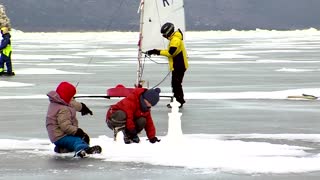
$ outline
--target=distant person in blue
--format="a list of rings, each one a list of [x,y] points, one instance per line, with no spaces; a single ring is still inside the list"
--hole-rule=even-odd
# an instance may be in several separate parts
[[[16,74],[13,71],[12,67],[11,56],[12,50],[11,43],[11,39],[10,41],[11,36],[7,27],[2,27],[1,29],[2,39],[0,47],[1,54],[0,63],[0,75],[4,75],[13,76]],[[4,69],[4,64],[6,64],[7,70],[7,71],[5,74]]]
[[[168,22],[161,27],[161,31],[162,36],[170,41],[168,47],[168,49],[160,50],[156,49],[150,50],[145,53],[148,55],[159,55],[166,56],[168,59],[169,63],[169,67],[172,72],[172,76],[171,83],[173,95],[175,98],[180,104],[179,108],[182,108],[184,103],[185,103],[184,94],[182,86],[182,84],[185,72],[187,70],[188,66],[187,52],[186,51],[183,40],[183,34],[179,28],[177,31],[174,31],[174,26],[172,23]],[[171,107],[170,103],[166,106],[171,109]]]
[[[46,127],[50,141],[56,145],[54,149],[55,152],[60,153],[72,152],[75,151],[75,155],[82,158],[89,154],[101,153],[102,150],[100,146],[89,146],[90,139],[87,133],[84,132],[78,125],[78,121],[76,117],[76,111],[80,111],[82,115],[93,114],[91,110],[83,103],[75,101],[73,97],[76,93],[76,89],[73,85],[68,82],[61,82],[58,86],[55,91],[50,91],[47,95],[49,98],[50,103],[48,107],[46,118]]]

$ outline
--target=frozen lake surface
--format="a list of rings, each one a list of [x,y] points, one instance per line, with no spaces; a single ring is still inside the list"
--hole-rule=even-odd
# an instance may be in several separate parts
[[[178,142],[171,143],[168,135],[168,114],[171,110],[166,108],[169,99],[162,99],[152,110],[158,136],[163,140],[157,144],[147,143],[144,131],[141,135],[142,143],[127,145],[113,141],[113,133],[105,125],[105,113],[108,107],[120,99],[86,98],[78,100],[87,104],[94,112],[94,116],[82,116],[78,114],[80,125],[92,138],[92,144],[100,144],[103,148],[103,153],[86,159],[74,159],[72,154],[58,155],[53,152],[53,146],[48,139],[45,127],[45,117],[48,105],[47,92],[54,89],[62,81],[68,81],[78,86],[76,95],[106,95],[106,90],[120,83],[131,88],[135,82],[138,33],[131,32],[79,33],[31,33],[13,32],[13,65],[17,76],[11,77],[0,77],[1,120],[0,125],[0,169],[1,179],[118,179],[239,179],[243,180],[262,179],[320,179],[320,146],[319,113],[320,105],[318,100],[287,99],[292,95],[310,94],[320,96],[319,86],[320,68],[320,31],[311,29],[300,31],[269,31],[187,32],[186,39],[190,68],[186,73],[183,85],[187,102],[181,112],[181,125],[183,136]],[[144,77],[150,88],[162,81],[168,73],[167,59],[152,57],[152,61],[145,59]],[[171,95],[170,76],[159,85],[163,95]]]

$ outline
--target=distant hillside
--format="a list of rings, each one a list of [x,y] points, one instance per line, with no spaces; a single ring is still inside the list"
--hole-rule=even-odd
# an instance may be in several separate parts
[[[138,31],[139,24],[137,11],[140,0],[0,0],[0,4],[4,4],[8,16],[11,20],[13,28],[25,31],[108,31],[112,30],[129,31]],[[228,30],[232,29],[245,30],[260,28],[263,29],[276,29],[280,30],[291,29],[304,29],[312,27],[320,29],[320,10],[320,0],[185,0],[186,17],[188,30]]]

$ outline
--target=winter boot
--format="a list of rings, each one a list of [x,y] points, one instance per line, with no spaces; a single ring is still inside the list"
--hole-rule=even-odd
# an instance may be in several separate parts
[[[87,148],[85,152],[88,154],[100,154],[102,152],[102,148],[98,145],[90,147],[88,149]]]
[[[79,151],[75,153],[75,157],[78,157],[83,158],[87,156],[87,155],[86,151],[82,149],[83,150],[79,150]]]
[[[7,76],[15,76],[15,73],[13,72],[8,72],[3,75]]]
[[[123,139],[125,144],[130,144],[132,142],[126,133],[125,130],[122,130],[123,134]]]
[[[132,141],[126,136],[124,136],[124,140],[125,144],[131,144]]]
[[[171,108],[170,109],[173,107],[169,104],[167,104],[167,108]],[[182,104],[178,107],[181,108],[183,107],[183,104]]]

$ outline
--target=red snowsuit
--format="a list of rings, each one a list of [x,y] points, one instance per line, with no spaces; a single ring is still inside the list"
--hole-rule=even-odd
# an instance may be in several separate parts
[[[135,119],[142,117],[146,118],[146,122],[145,129],[147,136],[150,140],[156,136],[156,131],[151,115],[151,113],[150,108],[148,111],[144,112],[141,110],[140,99],[141,94],[145,92],[148,89],[142,88],[137,88],[125,98],[113,105],[111,105],[107,112],[107,116],[106,120],[111,119],[111,114],[119,110],[121,110],[125,112],[127,117],[126,122],[126,129],[129,131],[133,131],[136,129],[135,126]]]

